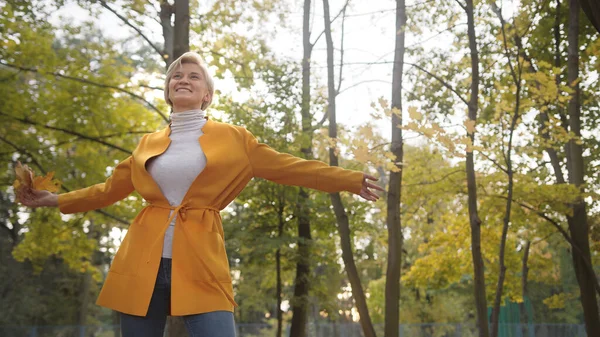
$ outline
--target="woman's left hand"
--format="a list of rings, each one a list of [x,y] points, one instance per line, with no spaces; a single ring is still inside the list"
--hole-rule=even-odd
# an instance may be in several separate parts
[[[361,191],[359,195],[366,200],[371,201],[375,201],[379,199],[379,196],[374,192],[371,190],[385,191],[384,189],[377,185],[370,183],[369,180],[374,181],[378,181],[378,178],[372,176],[367,174],[363,174],[363,182]]]

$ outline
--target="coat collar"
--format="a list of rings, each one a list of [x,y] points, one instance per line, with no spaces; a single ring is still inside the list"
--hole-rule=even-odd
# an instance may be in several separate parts
[[[158,186],[147,170],[146,164],[149,159],[160,155],[164,153],[170,145],[171,141],[170,137],[171,131],[170,125],[163,129],[151,134],[148,136],[146,149],[142,152],[141,159],[143,167],[143,170],[150,180],[154,183],[156,192],[164,199],[164,198]],[[207,118],[207,122],[202,129],[203,133],[198,140],[206,157],[207,163],[203,172],[207,170],[212,161],[213,155],[212,151],[214,142],[218,139],[216,131],[214,133],[215,122]],[[193,186],[202,176],[202,171],[199,176],[194,179]]]
[[[160,155],[167,149],[171,142],[170,136],[171,132],[170,122],[169,125],[163,129],[149,135],[148,143],[148,147],[149,151],[148,158]],[[207,117],[206,116],[207,121],[202,129],[203,135],[199,137],[199,141],[202,145],[203,138],[211,138],[212,134],[211,132],[214,126],[214,122]]]

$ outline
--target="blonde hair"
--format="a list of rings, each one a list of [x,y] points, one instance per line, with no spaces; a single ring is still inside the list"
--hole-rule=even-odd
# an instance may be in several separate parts
[[[208,101],[203,101],[202,103],[201,110],[205,110],[209,107],[212,102],[214,91],[214,81],[208,70],[206,65],[199,54],[195,52],[186,52],[177,59],[171,63],[167,70],[165,82],[164,87],[164,97],[167,104],[172,107],[172,103],[169,97],[169,83],[175,71],[181,67],[183,63],[188,63],[195,64],[199,66],[201,70],[209,92],[209,97]]]

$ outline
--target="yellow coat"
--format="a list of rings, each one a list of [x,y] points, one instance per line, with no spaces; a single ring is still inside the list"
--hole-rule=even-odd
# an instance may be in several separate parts
[[[194,181],[179,206],[171,207],[145,167],[147,160],[163,153],[170,144],[170,127],[154,133],[144,135],[132,155],[120,163],[106,182],[58,196],[60,211],[65,214],[83,212],[108,206],[124,198],[135,190],[149,203],[134,219],[114,259],[96,304],[121,312],[141,316],[146,315],[153,290],[162,253],[163,236],[171,220],[169,216],[170,210],[174,210],[172,217],[177,215],[173,245],[171,314],[177,316],[223,310],[232,312],[235,305],[232,284],[224,243],[224,235],[219,211],[226,207],[242,190],[253,177],[259,177],[283,184],[301,186],[328,192],[348,191],[357,194],[361,192],[363,173],[330,166],[322,162],[305,160],[286,154],[277,152],[266,145],[259,143],[253,135],[244,128],[208,120],[199,141],[207,159],[207,165]]]

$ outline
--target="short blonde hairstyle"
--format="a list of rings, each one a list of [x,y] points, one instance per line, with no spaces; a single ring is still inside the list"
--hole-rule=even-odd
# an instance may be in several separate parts
[[[206,65],[199,54],[195,52],[186,52],[177,59],[171,63],[167,70],[165,82],[164,87],[164,94],[165,100],[168,105],[172,107],[172,103],[169,98],[169,83],[175,71],[181,67],[183,63],[188,63],[195,64],[199,66],[201,70],[209,92],[209,100],[202,102],[201,110],[205,110],[209,107],[212,102],[214,91],[214,81],[208,70]]]

